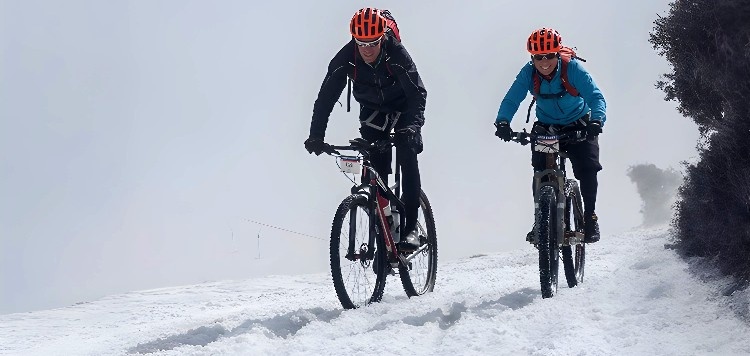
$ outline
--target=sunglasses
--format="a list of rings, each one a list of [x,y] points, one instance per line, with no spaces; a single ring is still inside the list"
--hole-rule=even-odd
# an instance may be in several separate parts
[[[551,53],[543,54],[535,54],[532,56],[535,60],[539,60],[552,59],[557,57],[557,53],[555,52]]]
[[[361,41],[355,38],[354,39],[356,44],[360,47],[375,47],[379,45],[382,39],[382,36],[376,40],[368,42]]]

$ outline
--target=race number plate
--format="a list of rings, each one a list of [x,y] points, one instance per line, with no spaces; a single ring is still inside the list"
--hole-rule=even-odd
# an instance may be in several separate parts
[[[359,174],[361,171],[361,157],[344,156],[340,156],[340,163],[341,161],[340,167],[342,172],[354,174]]]
[[[559,152],[559,141],[555,139],[556,140],[537,140],[536,144],[535,145],[535,151],[545,153],[554,153]]]

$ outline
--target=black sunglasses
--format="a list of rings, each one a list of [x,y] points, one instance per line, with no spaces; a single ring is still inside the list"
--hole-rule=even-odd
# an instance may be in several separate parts
[[[557,57],[557,53],[555,52],[551,53],[543,54],[534,54],[532,57],[536,60],[552,59]]]

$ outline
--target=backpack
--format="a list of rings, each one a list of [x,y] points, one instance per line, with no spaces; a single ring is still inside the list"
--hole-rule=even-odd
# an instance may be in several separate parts
[[[381,10],[381,14],[386,18],[386,32],[390,31],[393,36],[400,42],[401,41],[400,34],[396,21],[392,14],[391,14],[389,10]]]
[[[400,33],[395,19],[389,10],[380,10],[381,15],[386,19],[386,27],[385,36],[389,35],[396,39],[399,43],[401,40]],[[356,65],[354,62],[350,62],[350,67],[348,72],[347,91],[347,112],[350,112],[351,106],[351,87],[352,83],[356,77]],[[388,72],[392,74],[390,67],[388,64],[388,57],[385,60],[385,65]],[[356,63],[356,45],[355,48],[355,54],[354,58]]]
[[[572,59],[576,59],[585,62],[586,60],[578,56],[573,48],[562,46],[559,52],[561,60],[561,80],[565,91],[555,94],[540,94],[541,81],[536,68],[534,68],[533,79],[533,92],[534,90],[532,101],[528,108],[526,124],[528,123],[530,118],[530,112],[536,101],[537,96],[541,96],[543,98],[560,98],[567,93],[573,96],[579,96],[578,90],[569,82],[567,74],[567,66]]]

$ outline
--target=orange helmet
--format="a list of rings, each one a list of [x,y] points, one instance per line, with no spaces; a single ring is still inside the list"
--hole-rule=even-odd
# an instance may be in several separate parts
[[[556,30],[549,28],[541,28],[531,33],[527,42],[527,49],[530,54],[544,54],[554,52],[559,52],[561,48],[562,37]]]
[[[378,9],[369,7],[358,10],[351,19],[350,26],[351,35],[358,40],[375,40],[384,34],[386,29],[386,19],[383,17]]]

